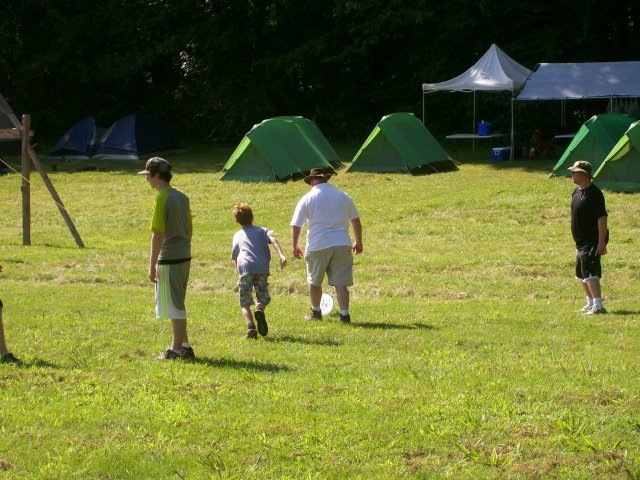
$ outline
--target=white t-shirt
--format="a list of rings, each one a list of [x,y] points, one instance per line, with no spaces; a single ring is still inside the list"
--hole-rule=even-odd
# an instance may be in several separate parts
[[[327,183],[314,185],[308,193],[301,198],[296,206],[290,225],[302,228],[306,224],[307,228],[306,251],[317,251],[336,246],[352,246],[349,234],[349,227],[350,221],[360,217],[350,196]]]

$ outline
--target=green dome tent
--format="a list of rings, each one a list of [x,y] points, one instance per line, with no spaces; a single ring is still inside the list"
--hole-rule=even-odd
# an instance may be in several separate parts
[[[623,114],[608,113],[593,116],[583,124],[576,135],[554,167],[551,176],[570,176],[569,167],[579,160],[585,160],[591,163],[593,171],[597,170],[616,143],[634,121],[633,117]]]
[[[627,131],[620,139],[594,174],[594,178],[597,182],[598,186],[614,191],[633,192],[640,191],[640,120],[631,125]]]
[[[337,161],[337,154],[334,158],[327,157],[326,146],[319,146],[313,142],[308,131],[305,135],[305,128],[309,130],[310,126],[300,127],[302,117],[277,117],[271,119],[267,119],[253,127],[244,137],[223,168],[224,174],[220,180],[231,180],[247,182],[263,182],[282,181],[292,178],[299,178],[304,176],[313,168],[319,168],[328,171],[335,171],[332,162]]]
[[[457,170],[456,164],[417,117],[410,113],[396,113],[383,117],[366,140],[354,158],[348,172],[409,173],[415,174]]]
[[[301,116],[282,116],[274,118],[276,119],[288,120],[292,121],[299,126],[303,134],[314,147],[336,168],[342,168],[343,165],[338,155],[322,132],[313,121]]]

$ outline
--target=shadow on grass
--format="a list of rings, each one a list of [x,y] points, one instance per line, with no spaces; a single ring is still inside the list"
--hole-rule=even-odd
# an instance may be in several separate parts
[[[328,339],[308,339],[304,337],[300,337],[294,336],[286,335],[284,336],[268,337],[263,340],[273,343],[282,343],[280,342],[303,344],[307,345],[330,346],[338,346],[342,345],[342,342],[336,340]]]
[[[58,369],[61,367],[58,365],[50,362],[46,360],[39,358],[37,358],[30,362],[24,362],[22,367],[33,368],[31,367],[44,368]]]
[[[624,310],[608,310],[608,313],[615,315],[620,315],[624,316],[633,315],[640,315],[640,311]]]
[[[352,323],[352,326],[358,328],[387,330],[387,329],[410,330],[420,329],[429,330],[438,330],[435,326],[419,322],[410,324],[397,324],[389,323],[381,322],[383,323],[365,322],[359,322],[355,323]]]
[[[197,357],[195,360],[191,360],[191,363],[206,365],[211,367],[230,368],[255,371],[276,373],[279,372],[287,372],[292,370],[291,368],[285,365],[280,365],[266,362],[250,361],[245,361],[229,359],[226,358],[214,359],[206,357]]]

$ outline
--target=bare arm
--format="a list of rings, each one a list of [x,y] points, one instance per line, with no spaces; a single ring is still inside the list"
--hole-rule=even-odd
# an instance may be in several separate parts
[[[165,236],[164,232],[152,232],[150,252],[149,271],[148,275],[151,282],[157,283],[157,264],[158,258],[162,244],[164,240]]]
[[[272,237],[271,236],[271,241],[280,258],[280,265],[283,269],[286,265],[287,261],[280,244],[279,243],[276,238]]]
[[[352,248],[353,252],[356,254],[362,253],[363,249],[362,238],[362,227],[361,222],[359,218],[356,218],[351,221],[352,228],[354,233],[355,241]]]
[[[598,253],[601,255],[605,255],[607,252],[606,244],[607,224],[607,216],[603,216],[598,219]]]
[[[294,258],[298,258],[299,259],[303,257],[302,251],[299,245],[299,241],[301,233],[301,227],[292,226],[292,244],[293,254]]]

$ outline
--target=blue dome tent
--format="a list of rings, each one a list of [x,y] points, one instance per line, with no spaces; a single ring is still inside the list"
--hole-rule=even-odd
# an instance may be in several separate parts
[[[141,156],[178,149],[181,147],[178,137],[165,122],[154,116],[143,114],[134,114],[122,118],[113,124],[104,134],[92,159],[131,160],[139,160]]]
[[[88,116],[75,123],[49,152],[49,157],[70,160],[77,159],[86,160],[93,156],[98,145],[100,139],[105,130],[96,120],[94,116]]]

